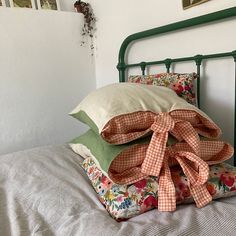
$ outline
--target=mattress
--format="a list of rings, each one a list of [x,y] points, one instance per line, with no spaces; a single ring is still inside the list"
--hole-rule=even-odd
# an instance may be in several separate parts
[[[32,235],[37,236],[62,235],[68,236],[72,235],[85,236],[100,235],[104,236],[149,235],[182,235],[212,235],[216,236],[229,235],[235,235],[236,227],[236,197],[231,197],[215,201],[203,208],[198,209],[192,204],[178,206],[176,211],[172,213],[160,212],[156,209],[148,212],[124,222],[117,222],[111,218],[103,206],[99,201],[88,179],[80,165],[82,158],[76,154],[66,145],[61,145],[57,146],[47,146],[0,156],[0,235],[6,236],[10,235],[13,236],[20,235],[25,236]]]

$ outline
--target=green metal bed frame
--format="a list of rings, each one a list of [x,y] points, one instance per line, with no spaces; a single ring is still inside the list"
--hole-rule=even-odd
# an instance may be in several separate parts
[[[235,82],[236,80],[236,50],[229,52],[220,53],[204,55],[197,55],[189,57],[177,58],[168,58],[159,61],[143,62],[132,64],[127,64],[125,61],[126,51],[128,47],[133,42],[137,40],[147,38],[153,36],[158,36],[164,33],[175,31],[192,27],[218,21],[225,19],[236,17],[236,7],[231,8],[227,9],[205,15],[174,23],[144,31],[130,35],[124,40],[120,48],[117,68],[119,71],[119,82],[126,82],[126,69],[133,67],[140,67],[143,75],[144,75],[147,66],[158,65],[162,64],[166,66],[167,73],[170,71],[171,64],[180,62],[193,61],[196,63],[198,77],[197,82],[197,101],[200,108],[200,77],[202,61],[207,59],[211,59],[229,57],[233,57],[235,64]],[[234,148],[236,151],[236,113],[235,109],[236,103],[236,97],[235,95],[234,106]],[[234,166],[236,166],[236,158],[234,154]],[[236,81],[235,83],[235,92],[236,90]]]

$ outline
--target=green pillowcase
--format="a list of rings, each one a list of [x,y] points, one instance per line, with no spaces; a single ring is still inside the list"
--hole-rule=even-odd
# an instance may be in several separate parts
[[[148,136],[134,141],[127,144],[118,145],[114,145],[110,144],[105,141],[97,134],[92,130],[91,129],[87,131],[87,132],[80,136],[72,140],[69,144],[73,151],[80,155],[84,158],[89,157],[93,157],[93,160],[96,164],[102,170],[104,174],[108,176],[108,171],[110,166],[112,162],[119,154],[135,145],[140,144],[146,144],[150,143],[151,136]],[[168,140],[168,146],[173,144],[177,142],[174,138],[170,136]]]
[[[69,143],[73,151],[85,158],[92,157],[97,166],[100,168],[104,175],[110,178],[113,182],[121,184],[125,184],[134,182],[147,176],[142,173],[140,169],[139,176],[134,178],[136,180],[131,179],[132,170],[140,168],[140,163],[142,157],[144,159],[146,155],[146,151],[150,142],[151,136],[147,136],[143,138],[136,140],[126,144],[118,145],[114,145],[110,144],[103,140],[101,136],[97,134],[91,129],[84,134],[76,138]],[[201,158],[211,165],[216,164],[230,158],[232,155],[232,147],[228,144],[222,141],[217,141],[209,140],[203,137],[200,137],[200,146],[204,147],[207,145],[214,147],[214,151],[210,154],[202,153]],[[167,146],[174,150],[179,150],[181,143],[178,142],[173,136],[169,135],[167,143]],[[127,161],[127,165],[126,169],[119,169],[119,166],[125,161]],[[176,165],[177,163],[174,159],[170,158],[168,163],[171,165]],[[131,160],[136,160],[133,164],[129,164]],[[186,150],[186,145],[180,149],[182,150]]]

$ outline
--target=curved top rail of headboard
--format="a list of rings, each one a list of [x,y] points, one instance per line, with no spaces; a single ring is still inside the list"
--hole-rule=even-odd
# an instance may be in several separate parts
[[[189,28],[194,26],[201,25],[229,18],[236,16],[236,6],[231,8],[225,9],[220,11],[200,16],[182,21],[155,28],[137,33],[128,36],[123,42],[120,48],[119,52],[119,56],[117,68],[119,71],[119,82],[126,82],[125,76],[126,72],[125,74],[127,68],[139,66],[142,70],[142,74],[144,75],[146,66],[150,65],[165,64],[168,73],[170,68],[171,63],[181,62],[188,61],[195,61],[197,68],[197,73],[199,78],[200,78],[200,68],[202,60],[206,59],[226,57],[233,57],[236,67],[236,49],[230,52],[219,53],[206,55],[196,55],[191,57],[177,58],[172,59],[168,58],[160,61],[144,62],[137,63],[133,64],[126,64],[125,57],[126,51],[131,42],[153,36],[158,36],[164,33],[170,32],[182,29]],[[234,148],[236,151],[236,97],[235,95],[234,108]],[[197,82],[197,92],[198,104],[200,108],[200,79],[198,79]],[[236,167],[236,157],[234,157],[234,164]],[[236,89],[236,81],[235,83],[235,91]]]
[[[123,42],[120,48],[119,53],[119,59],[118,63],[117,68],[119,71],[119,81],[124,83],[125,79],[125,71],[129,66],[125,62],[125,55],[127,48],[130,44],[132,42],[136,40],[145,38],[153,36],[157,36],[164,33],[174,31],[181,29],[208,23],[236,16],[236,7],[231,8],[212,13],[200,16],[182,21],[155,28],[137,33],[128,36]],[[233,57],[236,58],[236,51],[233,51],[232,54]],[[164,60],[163,63],[165,63]]]

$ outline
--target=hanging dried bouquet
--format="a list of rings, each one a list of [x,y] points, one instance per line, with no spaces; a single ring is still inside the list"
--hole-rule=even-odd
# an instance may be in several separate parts
[[[93,55],[94,47],[94,39],[93,41],[95,30],[95,25],[96,19],[93,12],[91,5],[88,3],[79,0],[74,3],[74,7],[75,9],[78,13],[82,13],[84,16],[84,22],[82,30],[82,37],[81,46],[83,46],[86,42],[85,36],[86,37],[87,35],[90,39],[90,48],[92,52],[92,56]]]

